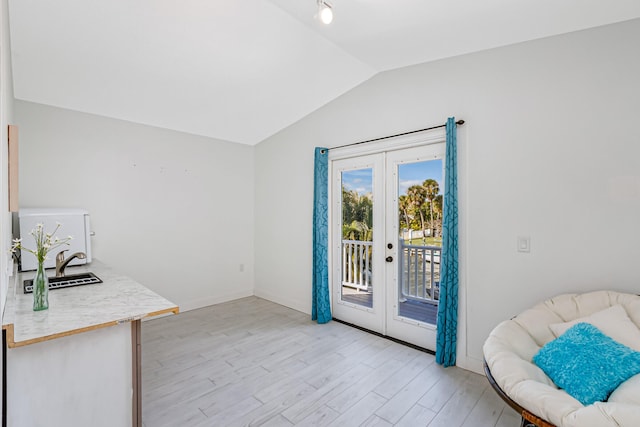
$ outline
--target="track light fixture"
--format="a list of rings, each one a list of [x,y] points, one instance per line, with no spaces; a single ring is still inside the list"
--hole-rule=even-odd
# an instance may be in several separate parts
[[[321,22],[325,24],[329,24],[333,21],[333,16],[332,5],[324,0],[317,0],[318,8],[318,16]]]

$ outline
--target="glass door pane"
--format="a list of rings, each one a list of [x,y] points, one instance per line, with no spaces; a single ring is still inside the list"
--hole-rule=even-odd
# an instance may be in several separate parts
[[[398,207],[398,262],[399,285],[397,307],[399,316],[425,323],[436,324],[437,307],[439,296],[440,270],[440,258],[442,242],[442,170],[443,165],[441,159],[398,164]]]
[[[373,308],[373,295],[372,291],[373,281],[372,273],[373,247],[373,168],[368,168],[345,171],[341,172],[342,239],[341,263],[342,273],[341,300],[369,308]]]

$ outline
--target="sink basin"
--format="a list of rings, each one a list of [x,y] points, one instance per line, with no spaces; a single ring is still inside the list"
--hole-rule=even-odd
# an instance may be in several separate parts
[[[50,290],[69,287],[87,285],[91,284],[102,283],[102,280],[90,272],[84,273],[69,275],[62,277],[49,277],[49,288]],[[32,293],[33,287],[33,279],[24,280],[24,293]]]

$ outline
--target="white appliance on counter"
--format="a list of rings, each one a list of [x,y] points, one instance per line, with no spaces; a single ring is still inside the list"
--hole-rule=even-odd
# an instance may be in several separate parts
[[[18,213],[20,234],[24,246],[30,249],[35,249],[35,241],[30,233],[38,223],[43,223],[45,232],[53,232],[58,222],[61,224],[55,236],[62,238],[73,237],[69,245],[64,245],[55,249],[54,253],[50,253],[45,263],[45,268],[55,268],[55,256],[59,251],[67,249],[65,253],[65,259],[76,252],[82,252],[86,254],[86,259],[75,258],[68,264],[69,266],[86,264],[91,262],[90,219],[88,211],[83,209],[65,208],[21,208]],[[35,270],[37,266],[37,261],[34,255],[22,249],[21,254],[21,271]]]

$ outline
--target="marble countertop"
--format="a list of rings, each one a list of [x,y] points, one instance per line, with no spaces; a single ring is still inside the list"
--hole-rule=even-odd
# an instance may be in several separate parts
[[[94,259],[89,265],[67,267],[65,273],[69,275],[93,271],[104,283],[50,290],[49,295],[49,309],[37,312],[32,311],[33,294],[23,294],[23,280],[34,277],[35,272],[25,272],[14,275],[15,280],[10,280],[3,320],[3,327],[6,331],[8,347],[17,347],[111,326],[144,318],[171,313],[176,314],[180,311],[178,306],[131,279],[118,273],[99,261]],[[46,270],[50,277],[55,274],[54,270]]]

